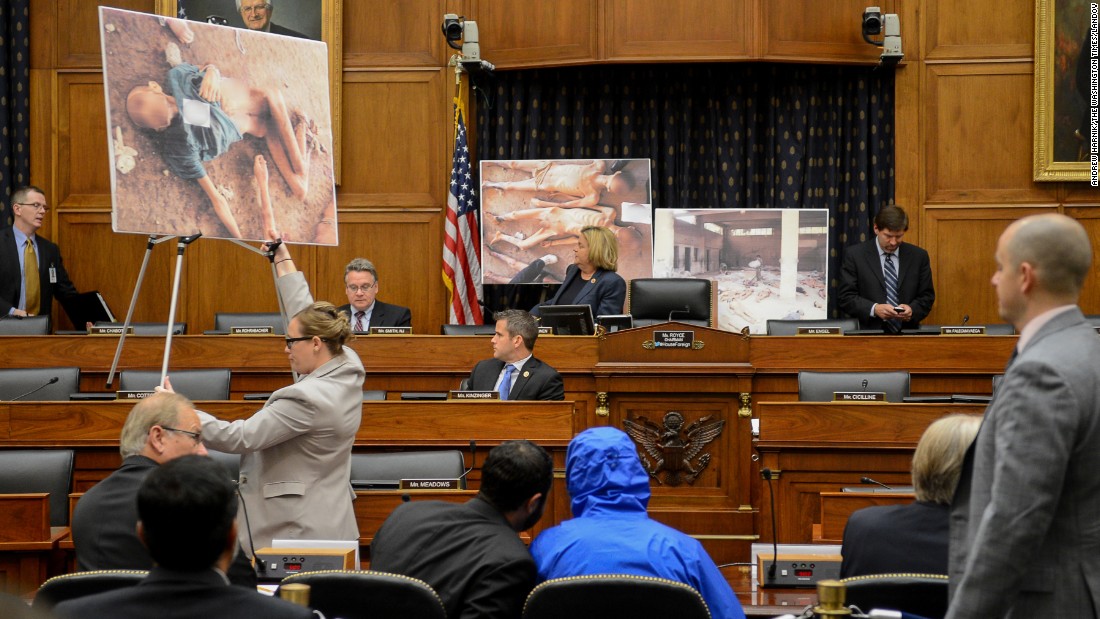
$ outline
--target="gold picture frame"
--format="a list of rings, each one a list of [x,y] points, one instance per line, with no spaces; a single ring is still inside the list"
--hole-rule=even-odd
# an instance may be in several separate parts
[[[1081,93],[1077,73],[1082,44],[1089,31],[1089,0],[1036,0],[1034,86],[1034,181],[1089,182],[1087,114],[1088,110],[1088,92]]]
[[[332,129],[333,169],[336,184],[340,184],[341,174],[341,151],[342,103],[341,99],[342,83],[342,0],[276,0],[280,8],[291,3],[301,3],[308,6],[320,5],[320,24],[311,24],[310,32],[320,32],[320,40],[328,45],[328,59]],[[238,25],[233,22],[240,22],[240,17],[236,13],[234,0],[156,0],[155,10],[158,15],[173,17],[178,15],[181,3],[186,8],[189,2],[197,3],[226,5],[229,9],[225,12],[231,21],[226,25]],[[272,21],[278,24],[278,11]],[[205,21],[205,19],[190,18],[195,21]]]

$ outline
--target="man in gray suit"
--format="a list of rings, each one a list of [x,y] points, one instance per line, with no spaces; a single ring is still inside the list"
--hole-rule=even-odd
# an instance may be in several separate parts
[[[1020,335],[1014,355],[984,419],[981,430],[967,454],[952,506],[949,569],[951,589],[948,619],[1012,617],[1096,617],[1100,606],[1100,455],[1100,338],[1085,320],[1076,303],[1092,258],[1088,234],[1078,222],[1062,215],[1048,214],[1023,218],[1010,225],[999,239],[992,283],[996,287],[1001,317],[1015,326]]]

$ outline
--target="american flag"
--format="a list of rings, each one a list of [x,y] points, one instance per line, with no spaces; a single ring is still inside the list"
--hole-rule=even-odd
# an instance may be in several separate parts
[[[453,324],[483,324],[483,318],[479,300],[481,296],[480,237],[477,217],[478,206],[471,176],[468,143],[461,105],[455,103],[455,139],[447,209],[443,255],[443,279],[450,293],[449,322]]]

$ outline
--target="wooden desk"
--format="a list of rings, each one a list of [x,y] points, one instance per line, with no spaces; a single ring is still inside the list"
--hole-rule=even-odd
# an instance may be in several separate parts
[[[48,493],[0,494],[0,576],[0,590],[16,596],[25,596],[33,593],[50,574],[51,557],[61,539],[69,535],[69,527],[50,527],[49,498]]]
[[[884,492],[820,492],[820,525],[815,524],[813,542],[825,544],[842,544],[843,534],[848,520],[852,513],[863,508],[873,506],[909,504],[916,500],[913,492],[888,493]]]
[[[813,525],[821,522],[820,492],[838,492],[842,487],[859,485],[861,476],[868,476],[890,485],[909,485],[912,454],[922,433],[935,420],[950,413],[980,414],[984,412],[984,404],[924,404],[767,402],[757,404],[756,411],[760,417],[760,434],[756,446],[762,456],[760,467],[769,467],[777,478],[773,483],[777,508],[778,538],[779,543],[812,543]],[[771,539],[770,508],[766,495],[761,503],[759,530],[763,539]]]

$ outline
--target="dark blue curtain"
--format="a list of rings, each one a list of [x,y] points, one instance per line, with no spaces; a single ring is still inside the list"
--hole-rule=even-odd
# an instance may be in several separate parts
[[[10,195],[13,190],[29,182],[29,0],[4,0],[0,5],[0,105],[2,117],[0,129],[0,194],[4,201],[2,224],[9,225],[12,214]]]
[[[894,201],[894,70],[869,67],[738,63],[605,66],[508,71],[475,81],[477,159],[652,158],[655,208],[824,208],[829,210],[831,290],[835,289],[843,247],[858,242],[861,234],[871,232],[871,220],[879,208]],[[538,300],[539,286],[526,286],[506,299],[500,286],[486,286],[486,303],[492,311],[507,303],[526,309]],[[829,315],[836,316],[835,294],[830,294]]]

